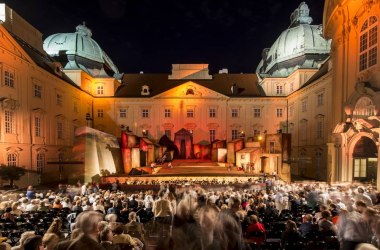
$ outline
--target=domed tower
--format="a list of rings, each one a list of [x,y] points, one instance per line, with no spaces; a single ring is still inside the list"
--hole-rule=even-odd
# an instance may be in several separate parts
[[[270,77],[273,78],[286,78],[299,68],[310,69],[317,69],[320,63],[321,63],[329,56],[330,48],[330,41],[323,38],[322,33],[322,25],[311,25],[313,20],[309,13],[310,11],[308,5],[303,1],[296,10],[292,13],[290,18],[291,22],[289,27],[284,31],[281,34],[272,46],[263,50],[262,59],[257,68],[256,72],[261,79]]]
[[[70,70],[71,69],[81,69],[88,73],[94,77],[113,77],[120,72],[119,71],[112,61],[95,40],[92,39],[92,33],[90,29],[83,24],[76,27],[76,32],[72,33],[60,33],[51,35],[44,40],[43,47],[48,54],[63,65],[64,69]]]

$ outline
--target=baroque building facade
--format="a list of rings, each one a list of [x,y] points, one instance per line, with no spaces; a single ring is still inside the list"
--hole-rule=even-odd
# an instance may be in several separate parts
[[[35,181],[43,174],[57,180],[75,168],[77,163],[72,160],[75,130],[80,127],[88,126],[118,137],[123,130],[158,141],[164,134],[172,140],[175,132],[185,129],[191,133],[195,143],[209,143],[216,140],[232,141],[240,137],[247,141],[255,141],[268,134],[287,133],[291,135],[292,148],[289,161],[292,174],[328,181],[380,181],[377,153],[379,122],[377,118],[380,84],[378,43],[379,37],[378,27],[379,1],[325,1],[324,25],[313,25],[307,4],[303,2],[291,15],[289,27],[283,31],[270,48],[263,50],[263,57],[254,74],[234,74],[225,69],[216,74],[209,73],[207,64],[173,64],[171,74],[151,74],[147,73],[129,74],[120,73],[112,61],[92,37],[92,31],[84,25],[78,25],[75,32],[49,35],[42,43],[42,34],[4,4],[0,4],[1,12],[0,63],[1,71],[0,100],[1,104],[0,127],[0,164],[21,166],[31,171],[28,182]],[[362,152],[369,147],[371,152]]]

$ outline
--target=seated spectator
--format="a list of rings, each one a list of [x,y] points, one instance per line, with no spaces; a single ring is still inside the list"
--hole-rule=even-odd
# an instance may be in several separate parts
[[[45,233],[42,239],[42,242],[45,250],[54,250],[57,245],[58,244],[60,239],[59,238],[55,233]]]
[[[107,214],[105,217],[105,219],[108,223],[108,227],[113,231],[121,224],[117,222],[118,216],[115,214]]]
[[[81,201],[79,199],[72,208],[72,211],[78,214],[84,211],[83,210],[83,209],[81,205]]]
[[[264,212],[266,217],[277,217],[278,215],[278,211],[275,206],[274,202],[270,201],[268,205]]]
[[[1,218],[7,221],[14,222],[15,222],[15,218],[13,214],[12,213],[12,208],[10,207],[8,207],[4,210],[6,211],[2,214]]]
[[[21,204],[21,203],[17,201],[18,202],[13,202],[12,205],[12,211],[11,213],[16,216],[20,216],[22,213],[22,212],[19,208],[19,207]]]
[[[25,209],[25,211],[29,212],[33,212],[38,210],[39,199],[38,201],[38,199],[35,199],[31,200],[30,204],[27,205]]]
[[[11,245],[5,241],[9,240],[7,239],[9,238],[3,237],[0,236],[0,249],[3,250],[11,250]]]
[[[322,205],[320,206],[319,207],[319,212],[315,213],[314,218],[315,218],[315,222],[318,222],[322,217],[322,212],[328,210],[328,207],[326,205]]]
[[[47,233],[51,234],[50,233],[54,234],[61,240],[65,239],[64,238],[64,235],[62,231],[62,223],[61,219],[57,218],[55,219],[54,219],[52,223],[46,232]]]
[[[50,210],[51,209],[47,206],[46,205],[45,201],[41,201],[43,202],[40,202],[40,206],[38,207],[37,211],[44,212],[46,212]]]
[[[54,200],[53,207],[51,208],[61,210],[63,207],[61,203],[61,200],[58,198],[57,198]]]
[[[144,235],[145,233],[144,226],[142,223],[138,223],[137,220],[136,214],[135,212],[131,212],[129,215],[129,223],[125,225],[124,229],[124,233],[126,233],[134,237],[140,239],[143,243],[144,241]]]
[[[124,233],[124,229],[122,225],[119,225],[114,231],[115,234],[112,241],[114,245],[115,244],[126,244],[131,246],[135,246],[136,244],[136,243],[132,237],[128,234],[126,234]]]
[[[113,244],[113,235],[112,231],[108,228],[106,228],[100,232],[100,243],[103,248],[107,250],[118,250],[120,249],[119,245],[117,245]]]
[[[120,213],[120,211],[118,207],[118,202],[116,201],[114,201],[112,207],[107,210],[107,214],[114,214],[119,215]]]
[[[291,220],[288,220],[285,225],[285,230],[283,233],[281,241],[281,246],[282,244],[283,249],[290,249],[295,245],[299,243],[301,239],[302,239],[300,234],[297,229],[297,226],[295,222]]]
[[[331,215],[330,211],[327,210],[322,212],[322,217],[319,221],[318,223],[319,229],[322,233],[327,234],[331,234],[335,235],[337,234],[337,230],[336,226],[332,223],[331,219]]]
[[[313,223],[313,218],[311,214],[307,214],[303,217],[303,221],[299,228],[299,232],[300,231],[302,237],[305,237],[310,233],[314,231],[315,231],[316,228],[314,224]]]
[[[36,235],[29,238],[25,241],[23,249],[26,250],[39,250],[43,249],[42,241],[42,237],[38,235]]]
[[[251,215],[249,218],[250,223],[246,231],[245,236],[249,241],[259,245],[263,244],[265,242],[265,238],[266,238],[264,225],[262,224],[258,221],[258,217],[255,215]]]
[[[23,250],[24,248],[25,242],[26,244],[27,239],[31,238],[35,236],[35,232],[33,231],[27,231],[23,233],[22,233],[19,241],[17,246],[12,247],[12,250]]]
[[[76,250],[88,249],[95,250],[103,250],[104,248],[98,242],[97,238],[99,233],[98,228],[98,223],[103,220],[103,215],[100,213],[92,211],[86,211],[88,212],[83,212],[76,217],[76,223],[75,227],[81,230],[82,233],[73,240],[64,241],[59,243],[56,248],[58,250],[67,250],[65,249]]]

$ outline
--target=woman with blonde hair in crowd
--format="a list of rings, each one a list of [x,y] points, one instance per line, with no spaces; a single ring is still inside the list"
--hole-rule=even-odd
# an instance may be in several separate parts
[[[65,238],[63,233],[62,230],[62,223],[61,219],[57,218],[55,219],[54,219],[52,223],[46,232],[47,233],[52,233],[58,236],[60,240],[63,240]]]
[[[45,233],[45,234],[42,239],[43,247],[44,245],[45,250],[54,250],[57,245],[58,244],[60,239],[59,238],[55,233]]]
[[[18,200],[17,202],[13,202],[11,208],[12,206],[12,214],[16,216],[20,216],[22,213],[22,212],[19,208],[19,207],[21,204]]]

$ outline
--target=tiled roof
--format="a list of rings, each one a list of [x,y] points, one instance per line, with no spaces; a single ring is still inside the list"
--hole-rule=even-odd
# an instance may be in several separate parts
[[[256,74],[249,73],[251,74],[215,74],[211,80],[205,80],[193,79],[195,80],[186,79],[172,80],[168,79],[168,74],[124,74],[121,86],[116,90],[115,97],[129,97],[150,98],[190,81],[229,97],[258,97],[265,96],[264,92],[258,84],[258,79]],[[141,95],[142,85],[149,86],[150,95],[146,96]],[[235,83],[238,89],[237,93],[232,94],[231,88]]]

